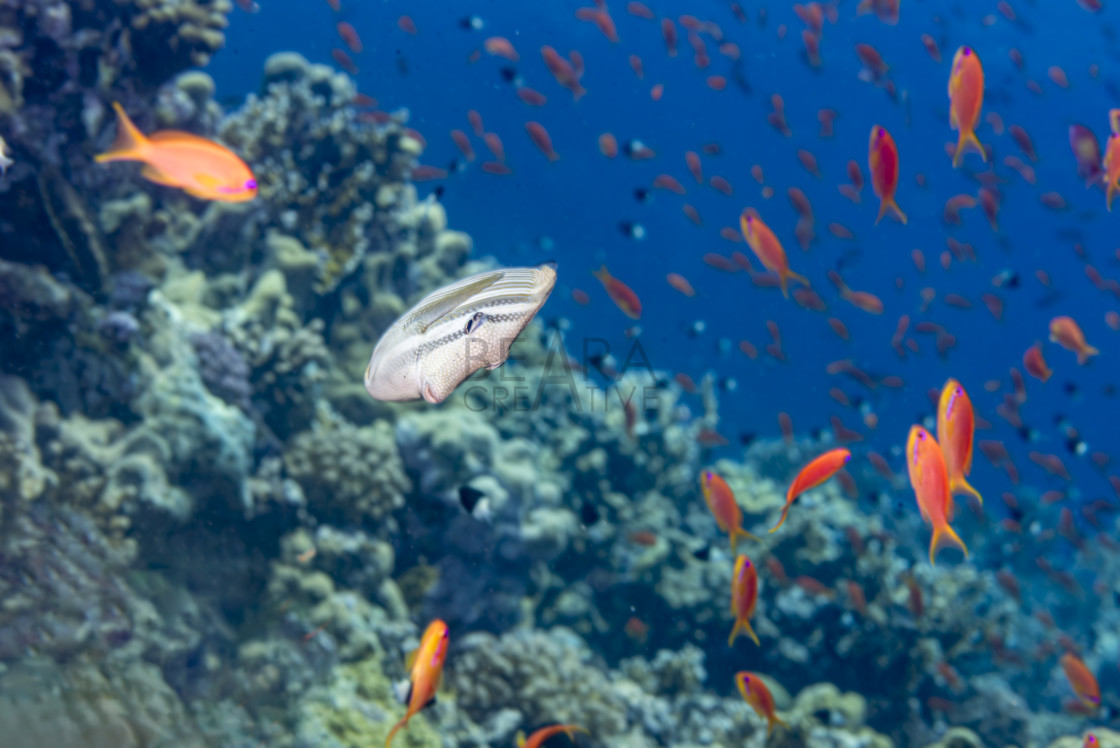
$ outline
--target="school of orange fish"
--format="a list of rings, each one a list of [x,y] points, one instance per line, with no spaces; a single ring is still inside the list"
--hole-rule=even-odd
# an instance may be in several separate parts
[[[955,513],[954,496],[966,496],[980,512],[982,497],[969,483],[977,418],[963,384],[949,378],[937,398],[936,437],[920,425],[911,426],[904,452],[910,481],[922,519],[933,528],[928,551],[931,565],[943,548],[956,548],[967,560],[968,548],[950,525]],[[249,167],[225,147],[187,133],[161,132],[145,138],[116,104],[119,121],[119,140],[97,162],[132,160],[144,163],[143,176],[156,183],[179,188],[200,199],[234,202],[254,199],[257,186]],[[730,242],[745,242],[765,271],[757,271],[744,253],[704,255],[706,264],[730,272],[745,270],[757,286],[780,288],[783,295],[808,308],[825,308],[806,277],[792,270],[781,241],[756,208],[746,207],[739,216],[739,228],[724,227],[720,235]],[[727,643],[732,647],[741,633],[760,644],[751,624],[758,598],[759,571],[747,555],[736,552],[739,539],[757,539],[742,528],[742,512],[727,481],[708,469],[700,475],[700,489],[720,531],[728,534],[734,561],[730,606],[735,622]],[[948,80],[949,128],[957,133],[956,143],[945,146],[954,168],[961,168],[970,156],[988,165],[990,152],[976,135],[982,121],[985,79],[981,56],[975,48],[961,45],[952,59]],[[1120,110],[1107,111],[1110,133],[1103,153],[1090,127],[1071,125],[1068,138],[1078,174],[1089,185],[1103,186],[1108,211],[1120,186]],[[390,730],[385,744],[435,697],[448,649],[448,627],[437,619],[428,626],[412,659],[406,715]],[[874,224],[888,216],[905,225],[908,217],[896,200],[901,158],[895,140],[884,126],[871,125],[866,164],[872,190],[881,203]],[[709,66],[707,43],[715,43],[719,54],[736,60],[741,52],[716,23],[684,15],[657,23],[668,56],[677,56],[678,26],[685,30],[700,71]],[[817,457],[802,468],[789,487],[779,521],[769,532],[779,531],[798,496],[843,473],[853,454],[839,447]],[[810,2],[793,6],[805,29],[800,30],[806,64],[820,68],[824,24],[839,21],[838,3]],[[945,202],[944,221],[959,224],[961,211],[979,205],[995,228],[1000,200],[993,171],[973,174],[980,185],[976,195],[955,195]],[[583,57],[574,50],[566,57],[546,45],[539,51],[545,66],[576,102],[586,94]],[[1059,662],[1082,708],[1090,714],[1101,707],[1098,681],[1074,651],[1065,651]],[[739,672],[734,679],[744,699],[767,722],[768,732],[783,722],[777,717],[774,699],[759,673]],[[1076,354],[1078,365],[1098,354],[1073,318],[1058,315],[1050,322],[1049,339]],[[482,116],[472,109],[467,120],[493,158],[480,164],[481,171],[498,177],[511,174],[500,137],[484,128]],[[603,267],[593,273],[620,311],[635,321],[643,314],[639,294]],[[863,67],[859,77],[896,95],[885,61],[870,44],[855,45]],[[611,44],[620,43],[615,21],[605,0],[575,11],[576,19],[594,24]],[[336,28],[346,48],[331,51],[338,66],[353,74],[359,70],[353,57],[364,50],[357,29],[341,21]],[[843,300],[870,314],[882,314],[883,302],[870,292],[852,290],[835,270],[827,274]],[[804,248],[814,237],[814,214],[805,193],[791,187],[789,196],[800,217],[794,233]],[[622,149],[612,133],[597,136],[602,157],[614,159],[624,149],[631,159],[648,159],[656,154],[636,141]],[[860,0],[856,15],[874,14],[886,25],[898,23],[900,0]],[[471,58],[472,63],[485,54],[516,62],[521,58],[510,39],[491,35]],[[1023,353],[1022,364],[1027,373],[1045,383],[1052,373],[1039,342]],[[560,158],[544,125],[529,120],[524,126],[529,138],[550,162]],[[1014,370],[1015,392],[1006,396],[1000,414],[1014,426],[1024,395],[1021,375]],[[838,185],[841,194],[858,204],[864,181],[861,165],[851,160],[847,169],[850,183]],[[517,743],[534,748],[560,732],[574,739],[578,725],[552,725]],[[904,314],[890,343],[901,357],[918,346],[907,334],[911,320]],[[919,322],[914,331],[934,334],[940,353],[955,345],[954,335],[933,322]],[[978,445],[993,464],[1015,470],[1006,449],[996,441]],[[767,122],[788,137],[782,96],[774,94]],[[941,264],[967,261],[974,249],[951,239]],[[477,159],[469,134],[456,128],[449,135],[467,162]],[[376,122],[385,117],[372,98],[361,94],[355,102],[364,119]],[[694,285],[681,273],[668,273],[666,283],[687,298],[696,295]],[[1018,156],[1006,156],[1002,163],[1033,185],[1033,168]],[[1036,159],[1027,131],[1014,125],[1008,130],[1030,162]],[[657,14],[642,2],[627,2],[624,12],[638,19],[657,22]],[[545,106],[547,95],[520,85],[515,94],[529,107]],[[705,184],[700,153],[687,150],[684,162],[697,183]],[[656,177],[653,188],[684,195],[687,189],[670,174]],[[1051,472],[1066,472],[1058,456],[1032,453],[1030,458]],[[861,381],[871,378],[848,361],[838,361],[828,368]],[[413,175],[418,181],[448,176],[443,169],[419,165]],[[800,149],[796,156],[809,174],[820,176],[813,153]],[[770,322],[773,341],[765,350],[776,359],[783,359],[780,331]],[[942,59],[937,41],[927,33],[920,40],[935,63]],[[734,191],[728,179],[711,175],[706,184],[729,196]],[[1085,267],[1095,286],[1117,291],[1120,285]],[[1000,318],[1003,302],[993,293],[983,299],[993,317]],[[417,26],[409,16],[400,16],[396,26],[407,35],[417,35]],[[821,135],[830,134],[835,111],[820,110]],[[757,165],[750,171],[767,199],[773,195]],[[1064,70],[1052,66],[1048,76],[1058,87],[1067,85]],[[714,91],[724,90],[729,81],[713,74],[704,81]],[[988,113],[986,121],[997,135],[1005,130],[998,114]],[[833,316],[828,323],[836,334],[847,339],[847,325]],[[628,60],[635,76],[644,78],[642,59],[632,54]],[[1058,193],[1043,193],[1041,202],[1052,207],[1065,203]],[[1016,13],[1009,2],[998,2],[996,11],[1013,21]],[[850,230],[835,222],[828,227],[834,237],[851,237]],[[883,458],[873,452],[868,457],[881,472],[890,473]],[[1099,0],[1077,0],[1089,13],[1101,10]],[[747,22],[746,12],[734,1],[729,7],[739,22]],[[752,359],[759,354],[751,342],[741,341],[740,350]],[[710,446],[726,443],[718,433],[701,433]],[[572,296],[578,304],[591,303],[589,294],[576,288]],[[695,391],[695,384],[683,373],[676,378],[683,389]],[[925,271],[925,257],[916,249],[912,258],[919,272]],[[1120,329],[1120,315],[1109,311],[1106,321],[1112,329]],[[699,225],[697,209],[685,203],[683,213]],[[787,438],[793,433],[789,417],[778,419]],[[852,432],[834,419],[837,440]],[[922,289],[923,308],[933,300],[933,289]],[[964,306],[972,303],[949,294],[946,303]],[[665,90],[655,83],[649,95],[659,101]],[[257,10],[252,0],[238,0],[243,10]],[[700,150],[713,155],[721,149],[713,142]],[[1021,54],[1012,48],[1011,60],[1021,68]],[[847,395],[834,387],[833,397],[843,403]],[[338,0],[327,0],[336,13],[341,9]],[[1098,744],[1089,733],[1085,746]],[[864,422],[874,429],[873,413]],[[789,31],[780,25],[779,39]]]

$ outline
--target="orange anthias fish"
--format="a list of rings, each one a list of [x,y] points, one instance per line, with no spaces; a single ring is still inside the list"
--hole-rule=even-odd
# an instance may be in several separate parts
[[[789,510],[793,503],[799,495],[824,483],[838,472],[849,460],[851,456],[850,451],[844,448],[839,448],[828,451],[814,459],[800,471],[787,491],[786,503],[784,507],[779,522],[768,532],[773,533],[784,524]]]
[[[943,387],[939,401],[937,423],[937,435],[943,456],[949,481],[950,494],[972,496],[982,505],[982,496],[966,481],[972,466],[974,439],[975,416],[970,398],[963,387],[957,380],[950,378]],[[947,517],[952,518],[951,504]]]
[[[1104,175],[1107,182],[1106,205],[1110,213],[1113,199],[1120,188],[1120,133],[1113,132],[1108,138],[1103,164]]]
[[[954,168],[959,166],[967,150],[978,152],[986,163],[987,159],[985,150],[975,134],[975,129],[979,123],[984,97],[984,74],[978,55],[970,47],[961,46],[954,56],[948,88],[948,93],[950,100],[950,128],[959,131],[958,141],[953,160]]]
[[[1077,697],[1085,706],[1095,710],[1100,707],[1100,689],[1096,678],[1080,658],[1073,654],[1068,652],[1060,658],[1061,667]]]
[[[807,278],[790,270],[786,254],[780,242],[771,229],[748,208],[740,214],[741,230],[749,246],[767,270],[778,274],[780,286],[784,297],[788,298],[788,281],[794,280],[808,287],[810,284]]]
[[[748,634],[756,645],[760,646],[760,642],[750,623],[750,619],[754,614],[758,598],[758,582],[757,571],[754,565],[746,555],[739,555],[736,560],[733,573],[731,595],[731,612],[736,620],[728,640],[728,645],[733,646],[736,638],[742,632]]]
[[[257,196],[258,184],[250,168],[232,151],[212,141],[189,133],[176,131],[161,131],[146,137],[135,127],[119,103],[113,103],[119,121],[117,138],[109,151],[94,157],[97,163],[117,161],[138,161],[144,164],[141,174],[147,179],[158,184],[179,188],[200,199],[225,202],[244,202],[252,200]]]
[[[1076,353],[1078,363],[1084,365],[1090,357],[1099,354],[1099,350],[1087,343],[1084,333],[1075,320],[1067,316],[1059,316],[1051,320],[1049,328],[1051,342],[1056,342],[1066,349]]]
[[[626,316],[636,320],[640,318],[642,310],[642,305],[638,296],[629,286],[611,275],[604,264],[598,271],[594,271],[593,275],[601,282],[612,300]]]
[[[923,427],[913,425],[909,434],[906,453],[910,481],[923,519],[933,527],[930,549],[930,562],[934,564],[937,552],[943,547],[952,546],[961,550],[967,559],[968,551],[963,542],[947,522],[951,509],[951,501],[948,476],[942,451],[937,442]]]
[[[526,740],[524,734],[519,732],[516,739],[516,743],[519,748],[539,748],[549,739],[561,733],[566,733],[568,737],[574,744],[576,732],[589,733],[586,729],[576,725],[557,724],[541,728],[532,733]]]
[[[876,222],[876,226],[889,211],[893,212],[901,223],[906,224],[908,219],[895,200],[895,195],[899,180],[899,154],[893,138],[886,129],[878,125],[872,125],[869,143],[869,167],[872,186],[876,196],[880,198],[880,208]]]
[[[408,721],[422,709],[434,700],[438,689],[447,652],[449,637],[447,625],[441,620],[435,619],[429,624],[422,637],[419,647],[410,656],[411,663],[410,684],[406,714],[390,731],[385,742],[385,748],[389,747],[396,733],[407,725]]]
[[[704,471],[701,475],[701,487],[705,500],[721,531],[729,533],[731,549],[734,553],[739,536],[757,541],[755,536],[741,528],[742,514],[731,489],[723,478],[711,471]]]
[[[777,716],[775,701],[768,687],[760,676],[753,672],[742,671],[736,674],[735,680],[744,699],[758,715],[767,721],[768,737],[776,723],[788,729],[788,725]]]

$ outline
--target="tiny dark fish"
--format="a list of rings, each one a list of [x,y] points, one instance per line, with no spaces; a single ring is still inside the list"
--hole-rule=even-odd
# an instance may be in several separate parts
[[[640,203],[644,203],[649,202],[652,196],[651,191],[645,188],[636,188],[633,193],[635,199]]]
[[[459,488],[459,495],[460,503],[466,512],[472,513],[475,507],[481,499],[485,498],[485,493],[469,486],[464,486]]]
[[[692,555],[697,559],[703,561],[707,561],[710,557],[711,547],[709,546],[704,546],[692,552]]]
[[[753,432],[741,432],[738,437],[741,445],[745,447],[753,443],[757,438],[757,434]]]

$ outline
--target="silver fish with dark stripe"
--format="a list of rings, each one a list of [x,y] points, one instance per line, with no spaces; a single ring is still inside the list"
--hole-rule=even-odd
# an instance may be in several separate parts
[[[495,369],[507,360],[511,345],[543,305],[554,287],[557,276],[555,263],[546,263],[537,267],[521,267],[492,270],[467,277],[429,294],[388,328],[374,348],[364,379],[365,388],[374,399],[385,401],[406,401],[422,397],[432,404],[443,402],[469,375],[482,368]]]

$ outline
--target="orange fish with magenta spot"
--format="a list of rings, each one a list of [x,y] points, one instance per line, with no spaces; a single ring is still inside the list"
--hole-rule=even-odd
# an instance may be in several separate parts
[[[951,500],[948,475],[943,454],[936,440],[921,426],[913,425],[909,433],[906,455],[910,483],[914,491],[922,518],[933,527],[929,553],[931,564],[935,563],[936,554],[943,548],[950,546],[958,548],[968,558],[967,547],[948,523],[951,512]]]
[[[963,386],[957,380],[950,378],[943,387],[939,400],[937,423],[937,435],[946,467],[951,495],[963,495],[972,497],[982,506],[983,502],[980,493],[968,483],[967,478],[971,471],[973,457],[975,416],[971,401]],[[948,518],[952,518],[952,507],[950,503]]]
[[[950,99],[950,128],[960,132],[953,160],[954,168],[959,167],[965,153],[971,151],[978,153],[986,164],[987,158],[985,150],[975,134],[975,129],[979,124],[984,95],[984,73],[978,56],[974,50],[966,46],[961,46],[954,56],[948,88],[948,95]]]
[[[906,224],[908,219],[897,203],[895,197],[899,180],[899,154],[893,138],[885,128],[879,125],[873,125],[870,136],[868,159],[871,183],[876,196],[880,198],[880,209],[875,223],[877,225],[888,212],[892,213],[899,222]]]
[[[422,637],[418,649],[410,655],[410,683],[405,716],[395,724],[388,734],[385,743],[385,748],[389,748],[396,733],[407,725],[410,719],[421,710],[435,700],[447,654],[449,637],[447,625],[441,620],[436,619],[429,624]]]
[[[760,676],[753,672],[743,671],[735,674],[735,680],[743,698],[759,716],[767,720],[767,735],[769,736],[776,724],[788,728],[788,724],[777,716],[775,700],[768,687]]]
[[[702,471],[700,480],[702,492],[706,502],[721,532],[727,532],[729,535],[731,550],[734,554],[739,536],[757,541],[757,537],[742,529],[742,514],[730,487],[722,477],[711,471]]]
[[[602,283],[610,298],[626,316],[636,320],[640,318],[642,311],[642,304],[636,293],[627,285],[611,275],[604,264],[598,271],[593,271],[593,275]]]
[[[728,647],[733,646],[738,635],[745,632],[753,640],[756,645],[760,646],[760,642],[751,625],[750,620],[754,614],[758,598],[758,579],[756,567],[746,555],[739,555],[736,560],[733,572],[731,594],[731,612],[736,620],[728,640]]]
[[[557,724],[541,728],[532,733],[527,739],[522,731],[517,734],[516,741],[518,748],[539,748],[551,738],[561,733],[565,733],[572,742],[576,743],[575,732],[581,732],[589,734],[586,729],[576,725]]]
[[[224,202],[246,202],[257,198],[258,184],[250,168],[232,151],[214,142],[190,133],[169,130],[157,132],[148,137],[144,136],[131,121],[119,103],[114,102],[113,107],[118,116],[118,135],[110,150],[94,157],[97,163],[120,161],[138,161],[144,164],[141,175],[155,183],[181,189],[193,196],[205,200]]]
[[[810,284],[807,278],[790,270],[785,250],[772,230],[750,209],[745,209],[740,216],[740,225],[742,233],[751,249],[766,269],[778,274],[780,287],[784,297],[788,298],[788,281],[794,280],[808,287]]]
[[[768,532],[772,533],[779,529],[786,520],[790,508],[799,495],[821,485],[832,477],[851,459],[851,452],[843,447],[829,451],[815,458],[800,471],[787,491],[786,501],[779,522]]]
[[[1087,343],[1085,336],[1078,323],[1069,316],[1060,316],[1052,319],[1049,326],[1050,342],[1056,342],[1066,349],[1076,353],[1078,364],[1083,365],[1088,362],[1089,358],[1099,354],[1099,350]]]
[[[1066,677],[1079,701],[1085,706],[1095,711],[1101,706],[1099,685],[1096,678],[1084,663],[1077,655],[1068,652],[1060,658],[1060,664]]]

